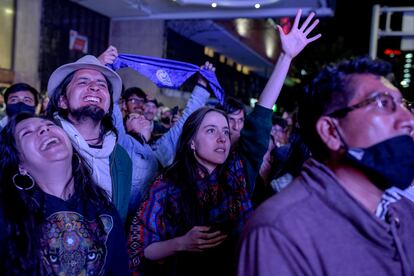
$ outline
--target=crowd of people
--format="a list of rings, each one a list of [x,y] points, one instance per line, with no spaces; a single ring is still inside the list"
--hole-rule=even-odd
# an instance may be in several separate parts
[[[36,111],[39,101],[39,91],[25,83],[15,83],[5,90],[6,117],[1,120],[0,147],[0,257],[0,272],[6,275],[312,275],[414,275],[414,116],[410,105],[388,78],[392,69],[388,63],[366,57],[359,57],[326,66],[307,87],[299,101],[298,109],[286,116],[275,116],[272,109],[279,95],[293,59],[308,45],[322,35],[310,35],[319,23],[313,12],[300,24],[302,14],[299,9],[289,34],[279,28],[281,51],[273,71],[253,110],[248,112],[239,99],[227,97],[224,102],[214,106],[207,106],[211,88],[209,82],[201,73],[184,109],[164,107],[138,87],[123,88],[121,77],[109,67],[118,57],[118,50],[112,45],[98,57],[88,55],[58,68],[50,76],[47,89],[48,105]],[[215,72],[214,64],[207,62],[200,67],[211,73]]]

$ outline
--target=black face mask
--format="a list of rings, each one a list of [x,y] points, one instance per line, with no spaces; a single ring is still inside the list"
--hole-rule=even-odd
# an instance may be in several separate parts
[[[35,113],[35,108],[34,106],[30,106],[22,102],[17,102],[19,103],[11,104],[7,104],[6,107],[6,113],[8,117],[12,117],[12,116],[22,112],[27,112],[33,114]]]
[[[382,190],[388,189],[393,186],[404,190],[413,182],[414,176],[414,141],[412,137],[408,135],[401,135],[381,142],[367,148],[348,148],[346,159],[366,173],[373,183]]]

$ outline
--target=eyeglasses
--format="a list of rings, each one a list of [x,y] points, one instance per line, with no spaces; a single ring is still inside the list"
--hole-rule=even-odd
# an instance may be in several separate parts
[[[376,108],[390,114],[396,111],[397,105],[399,105],[409,111],[413,114],[414,112],[413,104],[402,98],[399,102],[391,95],[387,92],[382,92],[374,96],[364,100],[354,105],[348,107],[342,108],[328,114],[327,116],[340,118],[345,117],[346,114],[352,111],[369,105],[374,104]]]
[[[127,100],[127,102],[131,102],[133,104],[138,104],[146,102],[142,99],[135,98],[131,98]]]

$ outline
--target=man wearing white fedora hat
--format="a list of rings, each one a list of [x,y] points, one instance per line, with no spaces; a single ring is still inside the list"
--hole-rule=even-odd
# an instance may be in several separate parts
[[[55,70],[49,78],[48,87],[48,93],[50,100],[47,112],[48,116],[53,117],[56,122],[60,124],[67,133],[75,147],[88,162],[92,170],[93,176],[96,183],[106,190],[124,221],[127,213],[131,186],[132,164],[128,154],[117,142],[117,132],[112,122],[111,117],[114,103],[119,99],[122,87],[122,81],[117,73],[101,64],[97,58],[91,55],[86,55],[75,62],[63,65]]]

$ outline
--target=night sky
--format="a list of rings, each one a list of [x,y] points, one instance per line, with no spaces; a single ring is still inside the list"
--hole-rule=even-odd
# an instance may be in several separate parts
[[[307,84],[324,65],[347,58],[364,55],[368,55],[371,24],[372,7],[375,3],[384,6],[414,6],[414,0],[375,0],[337,0],[334,18],[321,18],[321,21],[315,33],[319,32],[322,33],[322,38],[310,45],[298,56],[294,62],[290,72],[290,76],[295,77],[301,80],[301,85],[290,87],[285,85],[278,101],[278,105],[283,106],[288,110],[293,110],[297,97],[297,93],[301,93],[303,86]],[[378,44],[378,57],[391,62],[397,79],[401,77],[403,55],[390,58],[383,54],[385,48],[399,49],[400,45],[400,38],[381,38]],[[412,86],[408,89],[403,89],[399,87],[408,99],[414,100],[414,95]],[[398,16],[396,21],[392,21],[401,27],[401,21],[398,23]],[[299,73],[304,69],[308,73],[305,75]],[[398,84],[399,80],[394,83]]]

